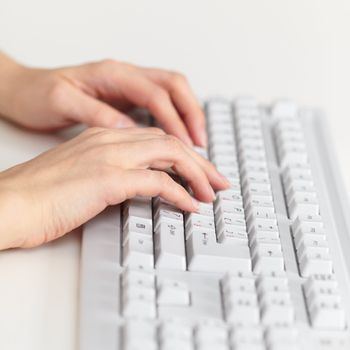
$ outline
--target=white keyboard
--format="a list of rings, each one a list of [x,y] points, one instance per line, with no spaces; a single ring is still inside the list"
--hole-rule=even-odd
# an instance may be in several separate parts
[[[240,98],[233,103],[215,98],[205,104],[209,142],[208,150],[198,149],[199,154],[209,158],[232,183],[231,188],[217,193],[216,201],[212,204],[201,203],[199,213],[184,213],[160,198],[135,198],[122,204],[108,209],[85,226],[83,235],[80,310],[80,349],[203,350],[207,349],[228,350],[350,349],[350,273],[350,247],[349,212],[345,191],[341,184],[331,147],[324,118],[316,111],[299,108],[290,101],[280,101],[271,106],[260,106],[251,98]]]

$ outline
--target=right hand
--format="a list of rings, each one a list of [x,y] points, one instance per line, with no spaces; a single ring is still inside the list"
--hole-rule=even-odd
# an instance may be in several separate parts
[[[171,168],[188,182],[196,198],[201,201],[210,202],[215,198],[213,188],[218,190],[227,188],[229,183],[215,168],[211,163],[198,155],[190,148],[173,136],[166,135],[160,129],[152,128],[109,129],[97,128],[89,128],[75,138],[48,151],[31,160],[0,173],[0,249],[19,247],[34,247],[62,236],[95,216],[108,206],[120,203],[135,196],[160,196],[185,211],[196,211],[199,203],[180,185],[175,182],[164,170]]]

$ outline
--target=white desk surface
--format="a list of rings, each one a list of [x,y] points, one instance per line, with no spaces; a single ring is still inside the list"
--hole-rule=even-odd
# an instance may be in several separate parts
[[[199,97],[220,94],[229,97],[250,92],[262,101],[281,96],[288,96],[303,104],[324,107],[329,117],[333,139],[346,185],[350,189],[350,165],[348,154],[350,147],[349,129],[350,106],[348,97],[350,93],[350,43],[348,38],[350,6],[349,1],[289,0],[242,1],[226,0],[129,1],[114,0],[88,1],[2,0],[0,4],[0,38],[1,48],[26,63],[44,66],[58,66],[109,57],[145,65],[163,66],[186,73]],[[30,250],[14,250],[0,253],[0,348],[9,350],[16,349],[73,349],[77,347],[76,334],[79,276],[80,234],[76,232],[46,246]],[[0,170],[29,158],[60,141],[59,137],[36,135],[17,130],[0,121]]]

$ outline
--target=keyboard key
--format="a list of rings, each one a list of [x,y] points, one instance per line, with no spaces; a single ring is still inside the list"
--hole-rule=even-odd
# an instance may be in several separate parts
[[[273,201],[266,200],[260,199],[255,199],[253,200],[247,200],[245,206],[247,212],[257,211],[265,210],[271,213],[274,213],[275,211],[274,205]]]
[[[258,280],[257,281],[257,290],[259,294],[262,294],[268,292],[289,292],[288,283],[288,279],[285,277],[279,276],[281,277],[273,276],[275,277],[267,276],[260,276]]]
[[[323,298],[322,300],[317,300],[317,299],[310,303],[309,310],[312,326],[319,329],[344,329],[346,324],[345,319],[345,312],[342,308],[341,304],[333,301],[334,300],[327,300],[327,298]]]
[[[257,325],[259,322],[259,310],[253,276],[249,273],[243,272],[239,272],[232,274],[226,274],[221,282],[223,298],[225,309],[226,320],[230,323],[237,325]]]
[[[250,211],[249,211],[247,215],[247,219],[248,225],[251,224],[260,224],[272,226],[273,225],[277,225],[277,218],[275,213],[268,209],[262,208],[255,208]]]
[[[260,327],[244,326],[234,327],[231,333],[230,338],[230,343],[233,349],[242,350],[264,350],[266,349],[264,344],[263,335],[262,329]]]
[[[324,225],[322,219],[320,215],[312,215],[308,214],[310,215],[298,215],[295,219],[292,225],[293,230],[295,233],[299,230],[303,230],[311,232],[315,232],[319,229],[323,229]]]
[[[202,323],[197,326],[195,330],[195,339],[196,347],[200,349],[228,349],[228,339],[227,330],[225,325],[213,323],[207,323],[209,324]]]
[[[190,295],[188,287],[186,283],[181,282],[173,280],[166,279],[158,283],[157,302],[158,305],[185,306],[189,306],[190,302]]]
[[[186,245],[188,268],[191,271],[209,271],[214,272],[237,271],[251,271],[251,263],[249,250],[248,246],[238,245],[228,245],[217,243],[216,238],[215,231],[199,231],[193,231],[187,240]]]
[[[308,277],[312,275],[319,274],[332,274],[333,270],[333,263],[328,253],[324,253],[323,249],[314,249],[310,250],[306,249],[305,250],[302,256],[298,255],[300,272],[302,277]]]
[[[197,213],[201,215],[213,217],[214,216],[214,212],[213,205],[214,204],[210,203],[199,202],[199,207]]]
[[[217,239],[219,243],[225,244],[240,245],[244,245],[248,246],[248,236],[246,230],[243,226],[230,225],[226,224],[221,226],[219,221],[218,225],[217,234]]]
[[[266,326],[281,325],[290,325],[294,323],[294,309],[290,299],[290,294],[287,292],[263,291],[260,297],[259,295],[262,314],[262,321]]]
[[[338,283],[336,280],[334,275],[315,275],[311,277],[305,282],[304,287],[305,294],[307,298],[311,297],[311,298],[317,294],[328,294],[330,295],[339,294]]]
[[[207,216],[195,213],[191,213],[187,215],[186,220],[186,230],[199,230],[204,229],[215,230],[215,222],[213,217],[211,216]]]
[[[315,254],[316,253],[321,253],[325,255],[329,254],[329,248],[328,244],[326,240],[318,237],[309,239],[308,240],[307,235],[305,235],[306,237],[301,241],[299,245],[298,252],[299,259],[301,259],[302,258],[304,254],[311,253]]]
[[[166,321],[161,324],[159,331],[159,335],[161,342],[165,340],[170,339],[174,340],[176,339],[180,340],[184,340],[187,342],[192,342],[192,329],[188,323],[184,322],[170,321]]]
[[[236,291],[234,292],[227,292],[224,296],[226,319],[228,323],[235,325],[253,326],[259,324],[259,310],[256,293],[251,293]]]
[[[279,244],[264,244],[254,244],[251,248],[252,252],[253,268],[254,273],[260,274],[260,273],[264,274],[268,274],[272,272],[279,272],[284,270],[284,262],[281,245]]]
[[[155,289],[153,288],[140,287],[139,285],[130,285],[124,286],[122,298],[123,312],[124,317],[129,318],[140,317],[142,318],[153,319],[156,317],[155,294]]]
[[[279,236],[279,232],[277,224],[271,224],[264,222],[256,223],[252,222],[248,227],[248,234],[254,236],[254,237],[260,233],[263,234],[272,234],[276,237],[278,238]]]
[[[326,234],[324,229],[317,229],[317,231],[315,232],[310,233],[309,231],[304,230],[300,230],[295,233],[293,231],[294,240],[296,249],[299,250],[302,243],[305,241],[307,245],[312,245],[316,246],[319,244],[323,244],[320,242],[327,242]]]
[[[220,99],[216,98],[218,99],[211,99],[207,102],[206,107],[206,109],[209,115],[213,114],[224,113],[230,116],[231,116],[232,108],[230,101],[224,100],[225,99]]]
[[[128,320],[124,326],[123,339],[123,349],[142,349],[157,350],[157,344],[156,329],[155,325],[149,322],[142,320]]]
[[[185,270],[186,270],[185,245],[184,247],[184,229],[183,225],[179,224],[174,225],[170,219],[168,222],[162,222],[158,227],[155,233],[154,238],[154,248],[156,264],[155,265],[157,269]]]
[[[246,222],[244,218],[242,215],[232,214],[234,213],[224,212],[218,209],[216,217],[216,226],[218,227],[221,225],[231,225],[240,226],[245,229],[246,227]]]
[[[304,285],[304,292],[306,299],[311,323],[314,328],[323,329],[344,329],[346,325],[346,321],[345,312],[342,305],[337,282],[332,274],[321,274],[310,277]]]
[[[151,236],[150,238],[146,237],[142,234],[136,233],[132,233],[128,235],[128,238],[123,247],[123,265],[131,267],[142,267],[147,269],[151,269],[154,265],[153,252],[153,242]]]
[[[171,220],[175,224],[182,224],[183,222],[183,216],[182,212],[178,209],[170,205],[163,203],[159,202],[158,204],[155,204],[155,214],[154,218],[155,226],[154,228],[155,232],[158,228],[158,224],[159,225],[163,222],[168,222]]]
[[[271,115],[277,120],[292,119],[297,117],[298,113],[298,107],[293,101],[286,99],[280,99],[275,102],[271,109]]]
[[[123,229],[124,235],[130,232],[135,232],[151,236],[153,231],[152,226],[152,213],[151,200],[148,198],[135,198],[128,201],[124,204],[123,213]]]
[[[230,189],[229,190],[225,190],[217,192],[216,195],[216,203],[221,204],[219,203],[225,202],[229,202],[242,203],[242,198],[241,194],[234,190]]]
[[[162,322],[159,328],[159,337],[160,349],[175,350],[179,349],[188,350],[194,350],[193,331],[191,325],[184,320],[167,320],[169,321]]]
[[[250,238],[250,246],[252,247],[256,246],[260,244],[277,244],[281,245],[281,242],[278,233],[277,234],[269,232],[259,232],[255,235],[251,235]]]
[[[305,193],[300,196],[294,195],[291,199],[288,205],[289,215],[290,213],[290,218],[294,218],[300,215],[300,214],[313,215],[319,215],[320,211],[318,200],[315,196],[308,194],[305,194]]]
[[[238,291],[250,293],[255,293],[255,281],[254,277],[250,274],[237,273],[235,274],[226,274],[222,281],[221,280],[222,288],[224,294],[229,293],[233,293],[236,291]]]
[[[123,274],[122,277],[122,284],[123,286],[128,285],[139,285],[143,287],[152,288],[154,288],[155,282],[155,278],[153,273],[147,271],[141,270],[137,270],[128,268]]]
[[[296,328],[290,326],[288,327],[269,327],[266,332],[266,342],[269,349],[280,349],[297,350],[300,348],[298,342],[298,332]]]

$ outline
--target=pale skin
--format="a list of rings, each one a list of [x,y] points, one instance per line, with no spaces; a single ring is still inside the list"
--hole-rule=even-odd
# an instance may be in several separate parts
[[[208,202],[214,200],[214,190],[228,189],[229,183],[210,163],[192,150],[193,145],[206,146],[205,117],[186,79],[180,74],[158,69],[144,68],[110,60],[59,69],[32,69],[19,64],[0,52],[0,116],[22,127],[43,131],[55,131],[77,123],[85,123],[90,127],[76,137],[28,161],[0,173],[0,249],[20,247],[25,248],[34,247],[58,238],[78,227],[111,205],[115,205],[135,196],[160,196],[183,210],[196,211],[198,207],[198,200]],[[147,108],[163,128],[138,128],[126,113],[133,106]],[[165,172],[169,167],[186,180],[193,191],[194,198]]]

